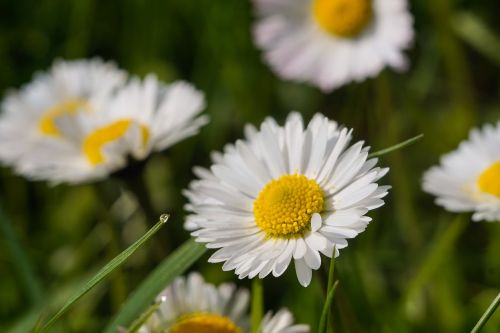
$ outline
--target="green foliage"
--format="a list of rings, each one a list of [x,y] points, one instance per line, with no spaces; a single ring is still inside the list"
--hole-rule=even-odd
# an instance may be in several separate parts
[[[110,261],[94,276],[80,288],[77,291],[63,306],[60,310],[49,319],[39,330],[35,328],[35,332],[45,332],[63,315],[69,310],[71,306],[109,275],[122,264],[154,235],[168,220],[168,215],[162,215],[160,219],[150,230],[134,243]]]
[[[206,250],[205,246],[197,243],[193,240],[189,240],[181,246],[161,263],[158,266],[135,290],[122,307],[118,313],[109,323],[104,331],[111,333],[116,332],[117,328],[121,326],[126,327],[129,325],[144,312],[153,301],[156,296],[178,276],[184,273]]]
[[[378,77],[325,94],[310,86],[280,80],[269,70],[253,43],[251,33],[253,13],[250,1],[205,0],[135,0],[111,1],[19,0],[0,3],[0,91],[27,83],[35,71],[48,68],[55,57],[73,58],[99,56],[116,61],[121,67],[138,76],[153,71],[163,80],[186,79],[205,92],[211,122],[200,134],[148,159],[145,178],[155,212],[174,212],[171,221],[112,274],[98,284],[51,327],[51,332],[115,332],[116,326],[130,324],[151,305],[157,293],[192,264],[211,281],[234,281],[247,287],[250,283],[200,259],[206,248],[191,241],[179,248],[189,236],[182,226],[184,199],[181,192],[193,178],[191,168],[195,165],[210,166],[209,153],[242,136],[244,123],[258,124],[268,115],[282,122],[290,110],[299,110],[307,120],[318,111],[354,129],[355,138],[381,150],[423,132],[426,138],[406,148],[380,156],[380,164],[391,168],[382,182],[392,186],[386,205],[372,214],[373,222],[343,250],[336,262],[336,278],[341,281],[333,298],[331,323],[336,332],[463,332],[471,330],[497,295],[500,284],[500,231],[498,223],[472,223],[468,214],[456,216],[435,205],[431,196],[421,192],[421,172],[438,162],[441,155],[456,147],[472,127],[500,119],[499,46],[498,1],[410,1],[415,20],[416,42],[409,54],[411,67],[403,75],[387,70]],[[150,226],[132,193],[115,180],[84,186],[56,186],[26,181],[3,166],[0,170],[0,204],[4,213],[0,220],[0,332],[27,332],[33,327],[41,311],[61,308],[95,273],[147,231]],[[326,292],[316,278],[306,290],[298,284],[292,267],[279,279],[268,277],[265,281],[264,310],[290,307],[298,322],[309,323],[316,332]],[[485,333],[497,333],[500,322],[498,311],[481,330]]]

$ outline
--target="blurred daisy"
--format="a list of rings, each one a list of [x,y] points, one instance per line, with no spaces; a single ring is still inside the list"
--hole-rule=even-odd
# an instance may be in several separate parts
[[[251,127],[247,127],[247,140],[226,147],[224,154],[214,154],[214,165],[209,169],[195,168],[195,172],[200,179],[191,183],[185,194],[191,202],[185,207],[194,214],[187,217],[186,228],[191,229],[198,242],[207,243],[207,247],[219,249],[210,257],[209,262],[224,262],[223,270],[233,270],[242,278],[264,277],[271,273],[277,277],[285,271],[293,258],[298,279],[304,287],[310,283],[312,272],[321,266],[321,253],[331,258],[335,246],[337,251],[347,246],[347,239],[352,238],[364,230],[371,219],[365,215],[368,211],[384,204],[382,199],[387,193],[388,187],[376,183],[388,170],[375,167],[377,159],[367,160],[369,147],[363,148],[363,141],[349,147],[352,132],[345,129],[339,129],[336,123],[321,115],[315,115],[305,130],[299,113],[292,113],[282,128],[272,119],[265,120],[259,131]]]
[[[3,112],[0,117],[0,161],[5,164],[11,165],[16,163],[22,157],[30,154],[40,142],[47,138],[59,138],[61,134],[55,123],[58,118],[66,114],[90,113],[106,104],[112,93],[126,81],[126,73],[120,70],[112,63],[103,61],[99,59],[90,60],[56,61],[49,71],[45,73],[38,73],[31,82],[17,91],[11,91],[2,103]]]
[[[157,297],[157,309],[146,321],[137,332],[144,333],[241,333],[249,332],[249,317],[248,313],[249,301],[249,292],[245,289],[236,289],[234,284],[227,283],[216,287],[203,281],[202,277],[197,273],[191,273],[186,279],[178,278]],[[289,310],[283,309],[274,316],[269,312],[265,317],[261,325],[261,333],[308,333],[310,328],[306,325],[293,325],[293,318]]]
[[[126,165],[129,156],[137,160],[145,159],[152,151],[160,151],[185,138],[195,135],[208,120],[206,116],[198,116],[205,106],[204,95],[186,82],[176,82],[170,85],[164,85],[153,75],[149,75],[143,80],[133,79],[124,87],[100,110],[62,115],[55,120],[54,125],[65,140],[53,137],[43,141],[37,149],[19,163],[17,171],[34,179],[49,180],[56,183],[61,182],[79,183],[103,178]]]
[[[362,81],[367,78],[376,76],[384,67],[389,66],[402,71],[408,66],[402,51],[410,46],[413,38],[412,17],[408,9],[406,0],[254,0],[258,17],[254,30],[255,43],[264,50],[266,60],[276,73],[285,79],[308,82],[328,92],[352,81]]]
[[[424,174],[423,181],[423,189],[427,192],[437,196],[436,203],[448,210],[454,212],[474,212],[471,218],[475,221],[500,221],[500,121],[495,125],[486,125],[480,130],[475,129],[470,132],[469,139],[461,143],[457,150],[447,154],[441,158],[441,165],[433,167]]]

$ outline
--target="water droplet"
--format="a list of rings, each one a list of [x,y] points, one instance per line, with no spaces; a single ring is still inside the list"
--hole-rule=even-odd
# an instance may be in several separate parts
[[[169,214],[163,214],[160,216],[160,220],[162,223],[166,223],[168,220],[170,216]]]

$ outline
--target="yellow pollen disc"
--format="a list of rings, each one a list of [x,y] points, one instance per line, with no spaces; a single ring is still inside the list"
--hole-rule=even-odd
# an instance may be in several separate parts
[[[84,100],[80,99],[69,99],[64,101],[53,106],[47,110],[41,118],[39,122],[39,129],[43,134],[51,136],[60,136],[59,130],[57,128],[55,124],[55,119],[60,116],[66,114],[71,113],[75,113],[80,110],[89,110],[90,106],[88,102]]]
[[[83,142],[82,149],[89,162],[93,165],[97,165],[103,163],[105,160],[102,150],[103,146],[114,141],[119,139],[125,135],[129,128],[133,124],[133,120],[129,119],[121,119],[103,127],[97,129],[88,135]],[[140,126],[143,146],[147,144],[150,135],[148,127]]]
[[[490,166],[481,173],[477,180],[477,184],[481,192],[487,193],[495,196],[500,197],[500,161],[497,161]]]
[[[331,34],[341,37],[347,38],[356,36],[366,28],[372,17],[372,5],[371,0],[315,0],[313,4],[313,15],[318,24],[325,30]]]
[[[282,238],[286,239],[302,237],[307,230],[309,230],[311,218],[313,214],[322,212],[324,208],[324,195],[319,185],[313,180],[311,180],[302,175],[295,174],[293,175],[285,175],[268,183],[259,194],[253,205],[253,211],[256,223],[266,234],[267,237],[274,238]]]
[[[167,333],[243,333],[241,329],[236,326],[229,318],[220,315],[212,314],[193,314],[180,319]]]

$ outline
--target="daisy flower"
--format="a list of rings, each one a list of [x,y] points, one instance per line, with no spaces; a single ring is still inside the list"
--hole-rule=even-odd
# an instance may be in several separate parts
[[[500,121],[495,125],[486,125],[480,130],[474,129],[470,132],[469,139],[461,143],[456,150],[441,157],[441,165],[433,167],[424,174],[423,181],[423,190],[437,197],[435,203],[452,212],[474,212],[471,218],[475,221],[500,221]]]
[[[192,273],[186,278],[177,278],[174,283],[158,295],[156,305],[157,309],[140,328],[139,333],[242,333],[249,332],[249,316],[248,312],[250,296],[248,290],[242,288],[237,290],[234,284],[226,283],[217,287],[205,282],[198,273]],[[261,324],[261,333],[308,333],[310,328],[306,325],[293,325],[293,318],[289,310],[283,309],[274,315],[267,313]]]
[[[2,113],[0,117],[0,160],[3,164],[12,165],[16,164],[18,160],[32,152],[40,142],[48,138],[60,138],[61,134],[55,123],[58,118],[66,114],[74,114],[80,112],[91,112],[102,107],[107,101],[112,93],[125,82],[127,74],[117,68],[114,63],[103,61],[99,59],[90,60],[56,61],[48,72],[37,73],[32,81],[17,91],[10,91],[2,103]]]
[[[272,119],[266,119],[259,131],[252,127],[246,127],[247,139],[227,146],[224,153],[213,155],[214,163],[209,170],[195,167],[194,171],[200,179],[192,182],[185,194],[190,202],[185,208],[192,213],[187,218],[185,226],[199,242],[206,243],[208,248],[218,249],[208,260],[213,263],[224,262],[223,270],[233,270],[241,278],[264,277],[271,273],[277,278],[285,271],[293,259],[298,280],[304,287],[310,284],[312,270],[317,270],[321,264],[321,253],[328,257],[333,256],[333,249],[339,250],[347,246],[347,239],[352,238],[364,230],[371,219],[365,215],[368,211],[384,204],[382,198],[387,194],[388,186],[379,186],[376,182],[389,170],[376,167],[377,159],[367,159],[369,149],[359,142],[349,147],[352,132],[345,128],[339,129],[336,123],[317,113],[305,129],[300,114],[292,112],[282,128]]]
[[[65,140],[56,137],[45,140],[28,156],[18,163],[17,168],[19,172],[33,179],[49,180],[55,183],[61,182],[78,183],[100,179],[125,166],[129,156],[137,160],[142,160],[152,152],[164,150],[182,139],[195,135],[208,120],[206,116],[198,116],[205,106],[204,95],[186,82],[177,82],[165,86],[152,74],[141,80],[135,78],[117,92],[101,110],[62,115],[55,120],[54,125]]]
[[[319,87],[324,91],[330,91],[352,81],[358,82],[377,75],[384,67],[389,66],[398,70],[403,70],[408,66],[402,51],[410,46],[413,39],[413,20],[405,0],[254,0],[258,18],[254,28],[254,38],[256,43],[264,52],[265,59],[276,73],[285,79],[310,83]]]

